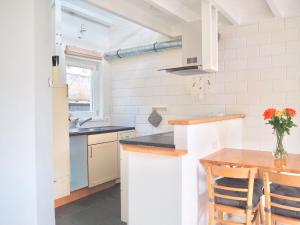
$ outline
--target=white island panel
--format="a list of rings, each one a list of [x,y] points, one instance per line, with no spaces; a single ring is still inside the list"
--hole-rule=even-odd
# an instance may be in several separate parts
[[[128,207],[128,225],[181,225],[181,157],[174,157],[140,153],[129,153],[128,156],[128,200],[129,198]]]

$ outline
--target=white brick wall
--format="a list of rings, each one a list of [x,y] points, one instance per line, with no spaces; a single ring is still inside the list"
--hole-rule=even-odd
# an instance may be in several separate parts
[[[217,74],[203,75],[204,79],[209,79],[211,83],[204,98],[199,100],[190,95],[190,87],[198,76],[183,77],[156,71],[157,69],[172,66],[177,66],[181,64],[181,49],[173,50],[113,61],[110,63],[112,74],[112,120],[114,124],[119,124],[136,126],[139,134],[146,134],[160,132],[173,129],[167,123],[168,119],[223,113],[246,113],[244,135],[244,144],[246,148],[265,149],[272,149],[274,145],[273,137],[271,128],[265,125],[261,115],[266,107],[292,107],[299,111],[300,107],[300,41],[299,37],[300,23],[300,17],[284,19],[276,19],[263,23],[244,26],[229,26],[220,28],[221,37],[219,54],[220,70]],[[157,128],[152,127],[147,121],[148,116],[151,112],[153,106],[168,106],[167,111],[162,111],[163,123]],[[299,128],[294,128],[288,140],[288,151],[297,152],[300,143]],[[163,37],[151,34],[155,37],[154,41]],[[118,31],[114,31],[113,37],[119,36]],[[134,42],[125,41],[128,45],[133,46]],[[130,37],[130,41],[138,39]],[[151,39],[147,38],[147,43]]]

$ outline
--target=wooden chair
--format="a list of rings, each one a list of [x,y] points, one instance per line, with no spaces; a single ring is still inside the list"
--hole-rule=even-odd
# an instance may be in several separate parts
[[[257,168],[232,168],[221,166],[206,165],[206,168],[208,180],[209,208],[210,214],[209,221],[209,225],[214,225],[216,221],[217,224],[240,225],[260,224],[260,220],[259,216],[260,212],[260,200],[263,193],[263,183],[255,179],[257,172]],[[224,219],[223,213],[232,214],[241,214],[245,216],[245,221],[244,223],[232,221],[232,219]],[[254,194],[257,202],[255,204],[253,196]],[[214,216],[217,211],[217,218]]]
[[[265,221],[266,225],[277,224],[281,223],[293,225],[300,225],[300,177],[293,175],[282,174],[274,172],[264,172],[263,177],[264,177],[265,199]]]

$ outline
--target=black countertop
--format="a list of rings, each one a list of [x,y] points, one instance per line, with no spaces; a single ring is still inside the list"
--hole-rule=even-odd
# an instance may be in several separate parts
[[[139,137],[122,140],[119,142],[122,144],[141,145],[148,146],[160,147],[169,148],[174,148],[175,150],[174,137],[174,133],[172,132],[166,132],[168,133],[163,133],[145,136],[141,136]]]
[[[79,128],[71,129],[69,130],[69,134],[70,136],[87,135],[97,134],[106,133],[116,132],[121,131],[133,130],[136,128],[132,127],[116,126],[105,126],[101,127],[85,128]]]

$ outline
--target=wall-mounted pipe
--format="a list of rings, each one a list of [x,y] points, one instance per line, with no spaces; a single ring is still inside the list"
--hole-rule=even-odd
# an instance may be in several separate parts
[[[175,39],[175,40],[156,42],[152,44],[144,45],[135,47],[120,49],[117,50],[104,53],[104,58],[107,60],[111,60],[119,58],[123,58],[131,56],[135,56],[140,55],[145,53],[156,52],[169,49],[182,47],[182,40],[180,39]]]

